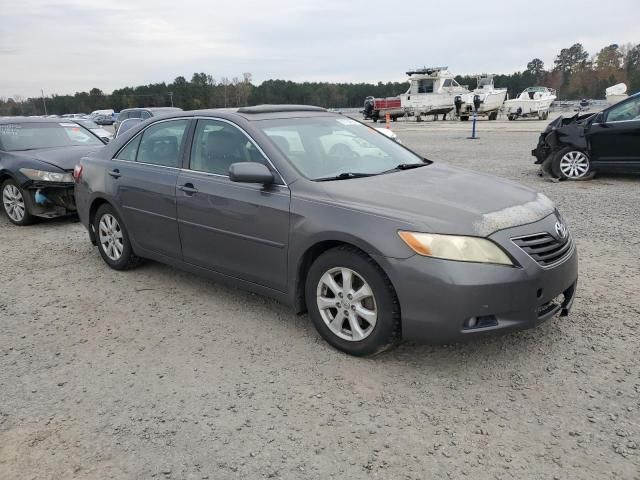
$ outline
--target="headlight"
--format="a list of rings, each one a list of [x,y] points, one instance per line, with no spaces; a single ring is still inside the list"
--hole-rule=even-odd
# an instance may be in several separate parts
[[[25,168],[21,168],[20,172],[32,180],[39,181],[49,182],[68,183],[74,183],[73,175],[70,173],[62,173],[38,170]]]
[[[434,234],[400,231],[399,236],[412,250],[420,255],[443,259],[461,261],[498,264],[513,266],[513,262],[501,248],[493,242],[484,238],[463,236]]]

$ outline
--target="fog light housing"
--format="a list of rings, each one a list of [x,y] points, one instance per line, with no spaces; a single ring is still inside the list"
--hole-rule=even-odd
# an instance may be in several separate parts
[[[464,321],[464,329],[467,330],[483,328],[494,326],[498,325],[498,321],[495,315],[485,315],[483,316],[471,317]]]

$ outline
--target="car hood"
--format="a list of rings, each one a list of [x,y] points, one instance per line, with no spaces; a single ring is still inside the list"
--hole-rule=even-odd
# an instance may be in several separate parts
[[[87,155],[104,147],[97,145],[90,146],[77,146],[50,148],[25,151],[18,151],[10,152],[14,157],[35,160],[55,166],[64,170],[72,170],[82,157]]]
[[[546,196],[519,184],[492,176],[442,164],[432,164],[424,167],[375,176],[322,183],[326,194],[335,204],[377,215],[381,215],[407,223],[424,232],[481,236],[488,236],[496,231],[537,221],[554,212],[555,206]]]
[[[575,124],[580,125],[584,125],[588,119],[595,115],[594,113],[589,113],[585,114],[577,114],[570,117],[559,116],[547,125],[546,130],[545,128],[544,133],[547,133],[555,129],[557,129],[567,125]]]

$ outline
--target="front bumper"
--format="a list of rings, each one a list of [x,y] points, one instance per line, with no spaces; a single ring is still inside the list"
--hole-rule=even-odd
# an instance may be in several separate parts
[[[552,149],[550,145],[546,141],[546,134],[544,133],[540,135],[538,143],[535,149],[531,151],[532,156],[536,157],[534,164],[542,164],[548,156],[552,153]]]
[[[27,208],[32,215],[43,218],[53,218],[68,215],[76,212],[76,207],[74,195],[74,184],[59,183],[32,182],[23,188]]]
[[[496,233],[490,237],[504,247],[520,266],[515,267],[441,260],[416,255],[406,259],[380,259],[396,290],[400,304],[402,320],[402,335],[404,339],[421,343],[451,343],[489,335],[531,328],[558,314],[567,315],[572,306],[576,290],[578,275],[578,257],[574,246],[562,262],[551,268],[543,268],[512,242],[510,238],[548,230],[548,220],[529,225]],[[473,318],[477,324],[471,329],[468,321]]]

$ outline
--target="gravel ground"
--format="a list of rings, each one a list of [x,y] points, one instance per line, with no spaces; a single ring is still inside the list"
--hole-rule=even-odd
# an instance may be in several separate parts
[[[357,478],[640,479],[640,416],[639,317],[640,177],[601,176],[590,182],[554,183],[540,179],[529,155],[544,121],[479,122],[479,140],[467,140],[470,123],[399,123],[392,125],[402,140],[430,158],[510,178],[542,191],[559,204],[579,246],[581,274],[576,303],[570,317],[552,320],[534,330],[462,345],[438,346],[405,345],[372,359],[352,358],[331,349],[319,337],[306,316],[297,317],[281,304],[151,262],[126,274],[109,270],[89,242],[81,225],[67,218],[18,229],[0,216],[0,248],[4,285],[0,293],[0,479],[96,479]]]

